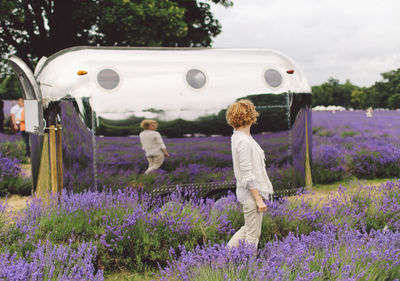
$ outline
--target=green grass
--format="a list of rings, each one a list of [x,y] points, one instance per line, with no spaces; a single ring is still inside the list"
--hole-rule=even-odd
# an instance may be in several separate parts
[[[343,138],[349,137],[353,137],[359,134],[358,132],[352,131],[345,131],[343,132],[339,135]]]
[[[398,179],[396,178],[386,178],[364,179],[357,179],[357,178],[353,176],[343,179],[343,180],[328,184],[313,184],[313,186],[312,190],[317,193],[329,193],[333,191],[337,191],[338,187],[341,185],[346,188],[350,190],[354,189],[360,186],[360,185],[367,186],[380,185],[387,182],[388,181],[393,181]]]
[[[105,275],[104,278],[105,281],[146,281],[155,280],[154,274],[152,273],[141,274],[128,272],[122,272],[120,273],[114,273]]]

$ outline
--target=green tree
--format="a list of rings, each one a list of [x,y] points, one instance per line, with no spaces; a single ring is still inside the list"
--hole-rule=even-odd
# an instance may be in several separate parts
[[[204,1],[190,0],[91,0],[84,1],[74,0],[65,1],[49,0],[1,0],[0,5],[0,51],[2,55],[2,66],[5,67],[5,59],[11,54],[16,54],[32,67],[40,57],[50,55],[60,50],[73,46],[81,45],[130,46],[180,46],[184,47],[197,46],[210,46],[213,38],[221,32],[221,26],[210,10],[210,5]],[[228,7],[234,4],[229,0],[206,0]]]
[[[397,93],[393,95],[388,99],[388,107],[391,109],[396,109],[400,108],[400,93]]]
[[[400,92],[400,68],[396,69],[398,70],[394,70],[387,72],[381,74],[384,80],[384,83],[386,83],[386,90],[393,94],[399,94]]]
[[[367,100],[367,93],[365,90],[361,89],[356,89],[352,91],[351,96],[351,103],[353,108],[361,109],[365,109],[368,105]]]
[[[0,100],[15,99],[22,97],[22,96],[17,79],[14,75],[10,75],[0,80]]]
[[[394,108],[396,103],[396,97],[393,97],[397,94],[400,94],[400,67],[399,69],[386,72],[381,74],[383,80],[375,82],[371,87],[367,89],[367,97],[369,104],[375,108],[385,108],[389,107]]]
[[[351,95],[353,91],[358,88],[358,87],[350,83],[348,79],[345,84],[340,84],[339,80],[333,78],[329,78],[328,82],[326,82],[318,86],[313,86],[312,89],[313,97],[312,102],[313,106],[321,105],[325,106],[332,105],[338,105],[346,107],[350,107],[352,105],[351,100]]]

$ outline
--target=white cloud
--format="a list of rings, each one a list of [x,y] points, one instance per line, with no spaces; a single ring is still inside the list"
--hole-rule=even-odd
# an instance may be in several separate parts
[[[343,82],[348,78],[353,83],[360,86],[369,86],[381,79],[380,73],[395,69],[400,68],[400,17],[398,13],[400,9],[400,1],[395,0],[249,0],[234,0],[234,6],[228,9],[218,6],[212,6],[212,10],[222,25],[222,32],[214,41],[213,47],[244,48],[264,48],[277,50],[293,58],[305,70],[311,85],[325,83],[330,76],[336,78]]]

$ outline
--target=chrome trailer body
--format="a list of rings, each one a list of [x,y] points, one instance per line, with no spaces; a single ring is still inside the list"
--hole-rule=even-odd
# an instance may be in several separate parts
[[[37,188],[43,152],[43,137],[47,125],[61,123],[63,148],[64,185],[68,190],[79,191],[86,189],[122,188],[128,186],[143,186],[150,191],[158,193],[168,192],[179,186],[197,188],[203,196],[215,195],[221,190],[234,189],[234,177],[231,169],[230,146],[231,128],[226,124],[225,113],[228,106],[238,99],[245,98],[251,99],[260,113],[259,122],[251,129],[254,137],[264,149],[267,155],[266,168],[277,194],[283,194],[311,184],[311,90],[304,72],[292,59],[276,51],[266,50],[167,48],[155,49],[149,48],[73,47],[59,52],[39,61],[34,73],[17,57],[10,57],[9,62],[19,79],[29,114],[28,124],[32,149],[31,159],[34,188]],[[141,175],[146,168],[147,162],[137,137],[140,131],[139,122],[144,119],[156,119],[159,123],[159,129],[171,155],[156,174],[148,177]]]

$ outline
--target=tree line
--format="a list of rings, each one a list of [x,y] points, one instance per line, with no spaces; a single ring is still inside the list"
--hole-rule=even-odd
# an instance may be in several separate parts
[[[382,81],[375,82],[371,87],[359,87],[353,84],[348,80],[342,84],[336,78],[331,78],[326,82],[320,85],[312,87],[312,102],[313,106],[322,105],[326,106],[331,105],[335,105],[342,106],[346,108],[365,109],[369,107],[378,108],[386,108],[395,109],[400,108],[400,67],[399,69],[381,73]]]

